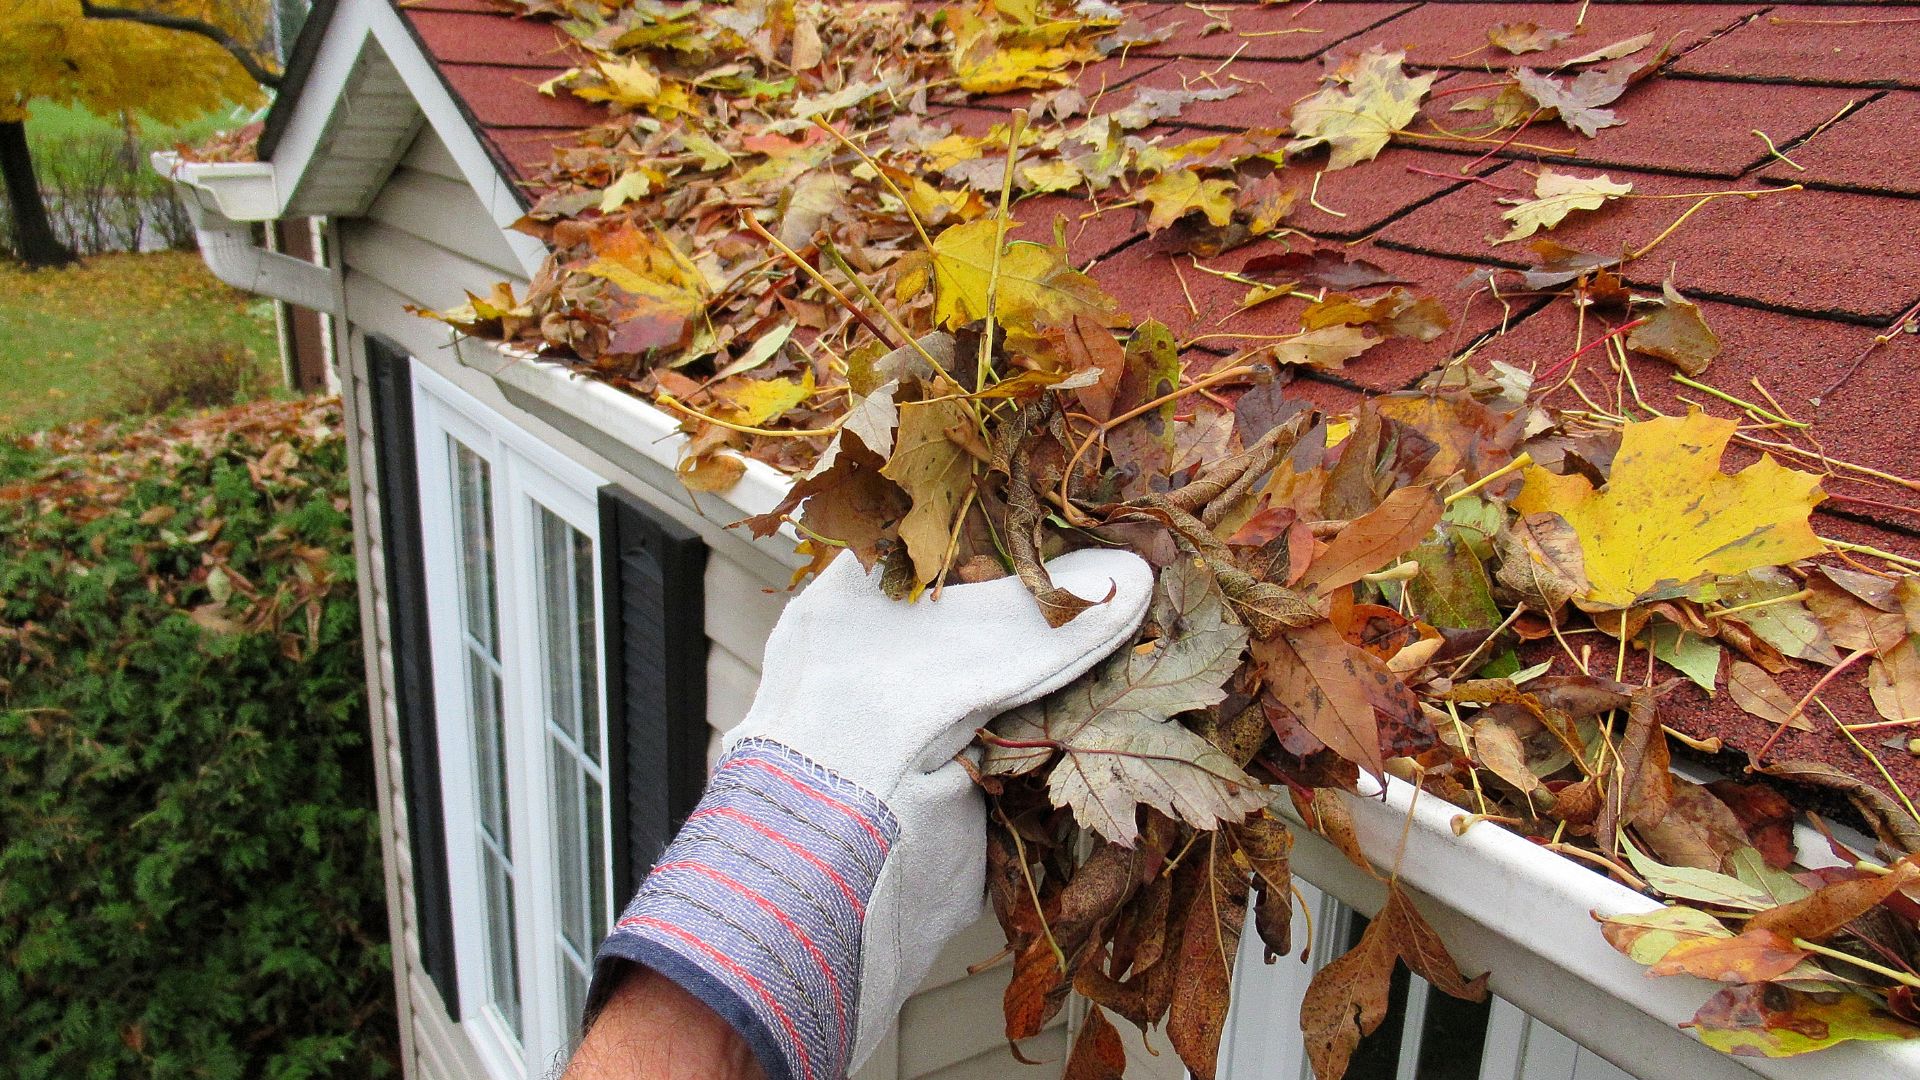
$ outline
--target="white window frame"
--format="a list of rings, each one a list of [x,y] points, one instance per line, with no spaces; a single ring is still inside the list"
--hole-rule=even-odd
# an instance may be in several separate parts
[[[594,546],[592,611],[602,613],[597,492],[605,480],[537,439],[417,360],[412,361],[417,459],[434,687],[461,1026],[493,1080],[517,1080],[544,1075],[564,1060],[576,1035],[578,1017],[565,1015],[560,946],[558,822],[550,810],[555,788],[547,747],[548,699],[536,503],[590,539]],[[515,942],[522,1031],[520,1039],[492,1005],[480,856],[474,836],[477,815],[476,758],[467,694],[451,437],[488,462],[506,759],[506,818],[513,849]],[[612,891],[612,788],[606,784],[601,835],[604,910],[617,912]],[[591,642],[600,676],[596,713],[604,772],[607,741],[605,687],[609,675],[601,634]]]

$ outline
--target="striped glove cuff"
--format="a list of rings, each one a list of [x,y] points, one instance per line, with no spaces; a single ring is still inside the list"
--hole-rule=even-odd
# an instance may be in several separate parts
[[[702,799],[598,951],[588,1010],[590,1017],[611,993],[619,960],[657,970],[714,1009],[748,1042],[770,1080],[837,1080],[847,1072],[857,1024],[863,924],[877,877],[899,830],[894,816],[880,799],[777,742],[749,738],[720,760]]]

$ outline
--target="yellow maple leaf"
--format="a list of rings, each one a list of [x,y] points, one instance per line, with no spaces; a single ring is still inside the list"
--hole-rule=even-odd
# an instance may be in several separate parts
[[[584,99],[602,101],[629,109],[644,109],[664,119],[679,114],[694,115],[699,112],[698,102],[683,83],[661,77],[643,58],[636,57],[628,60],[606,60],[599,62],[594,71],[600,81],[573,85],[573,94]]]
[[[1561,476],[1536,466],[1525,470],[1525,486],[1512,507],[1523,514],[1546,511],[1560,514],[1578,534],[1591,588],[1583,599],[1594,605],[1620,608],[1656,592],[1666,595],[1708,574],[1730,575],[1810,557],[1826,549],[1807,523],[1813,507],[1824,498],[1816,475],[1785,468],[1767,456],[1733,476],[1722,474],[1719,461],[1738,423],[1697,412],[1626,425],[1607,485],[1598,491],[1580,474]]]
[[[1007,243],[1002,251],[996,293],[996,317],[1011,334],[1045,325],[1061,325],[1077,314],[1086,314],[1104,325],[1116,325],[1115,302],[1090,278],[1070,268],[1064,246],[1018,241]],[[949,228],[934,239],[931,261],[936,297],[935,316],[944,327],[953,328],[986,316],[998,219],[991,216]]]
[[[812,368],[806,368],[799,379],[783,378],[764,379],[744,377],[732,380],[713,389],[714,396],[727,404],[720,418],[739,424],[759,427],[777,418],[806,400],[816,388]]]
[[[968,93],[989,94],[1068,85],[1072,80],[1067,68],[1097,59],[1099,55],[1088,49],[1076,47],[1011,47],[996,49],[975,60],[955,59],[955,71],[959,87]]]
[[[1502,217],[1513,226],[1497,243],[1508,243],[1531,235],[1538,230],[1555,228],[1571,211],[1598,209],[1608,201],[1629,194],[1632,190],[1632,183],[1616,183],[1606,174],[1590,177],[1580,177],[1543,168],[1536,180],[1535,197],[1504,212]]]
[[[1188,213],[1196,211],[1204,213],[1211,224],[1218,227],[1225,226],[1231,221],[1234,206],[1229,194],[1238,187],[1232,181],[1221,179],[1201,179],[1195,171],[1182,169],[1165,172],[1140,190],[1138,198],[1152,206],[1147,225],[1148,232],[1156,232],[1169,226]]]
[[[1402,70],[1405,52],[1384,50],[1377,46],[1346,63],[1326,77],[1333,83],[1295,105],[1291,125],[1297,137],[1286,146],[1292,152],[1324,144],[1331,148],[1328,172],[1374,159],[1394,135],[1417,116],[1420,102],[1437,76],[1433,74],[1409,77]]]

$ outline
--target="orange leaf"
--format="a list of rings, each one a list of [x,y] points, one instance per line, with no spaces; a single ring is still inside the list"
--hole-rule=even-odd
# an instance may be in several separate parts
[[[1715,981],[1733,983],[1761,983],[1780,977],[1809,955],[1806,951],[1794,947],[1788,939],[1773,931],[1762,929],[1751,929],[1735,937],[1710,937],[1682,941],[1671,948],[1664,957],[1650,968],[1650,975],[1688,974]]]
[[[1747,924],[1748,930],[1771,930],[1790,940],[1795,938],[1819,940],[1829,936],[1878,905],[1895,891],[1920,878],[1920,868],[1909,857],[1893,864],[1886,875],[1875,875],[1829,884],[1800,900],[1758,913]]]
[[[1394,490],[1379,505],[1341,530],[1309,567],[1300,584],[1322,594],[1359,580],[1364,575],[1380,569],[1417,545],[1442,515],[1443,507],[1433,491],[1423,487],[1405,487]]]

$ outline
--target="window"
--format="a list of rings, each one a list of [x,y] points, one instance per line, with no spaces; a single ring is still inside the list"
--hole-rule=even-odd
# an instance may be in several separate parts
[[[597,529],[599,478],[530,437],[434,373],[414,365],[414,400],[425,572],[460,1020],[492,1075],[504,1079],[543,1075],[566,1055],[585,999],[593,950],[611,922],[613,883]]]
[[[1482,1003],[1464,1002],[1438,991],[1398,966],[1391,985],[1388,1017],[1374,1033],[1364,1038],[1351,1059],[1346,1080],[1634,1080],[1631,1076],[1506,1001],[1493,997]],[[1294,881],[1312,918],[1311,964],[1302,964],[1297,953],[1266,966],[1258,935],[1248,929],[1235,968],[1234,1007],[1223,1036],[1223,1075],[1268,1080],[1313,1080],[1296,1024],[1301,1000],[1313,972],[1354,945],[1367,925],[1366,918],[1298,876]],[[1241,1017],[1284,1018],[1285,1022],[1239,1023]],[[1295,919],[1296,932],[1305,929],[1305,920]]]

